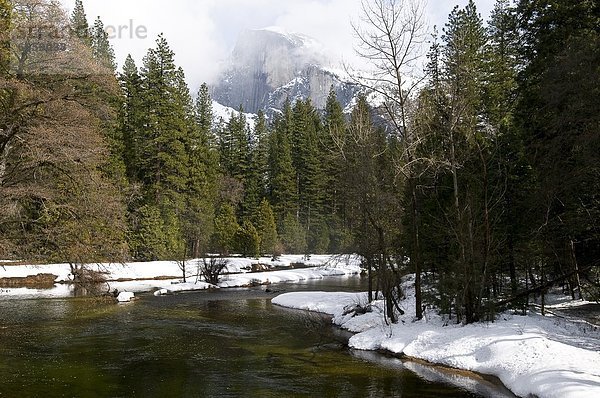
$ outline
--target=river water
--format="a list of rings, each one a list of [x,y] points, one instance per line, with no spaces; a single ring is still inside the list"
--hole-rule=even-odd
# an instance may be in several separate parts
[[[444,397],[511,396],[504,388],[488,381],[459,375],[373,353],[354,352],[343,345],[348,336],[330,326],[327,318],[273,306],[269,300],[275,295],[261,287],[252,289],[209,291],[158,297],[143,295],[135,302],[121,305],[107,304],[92,299],[12,300],[0,301],[0,397]],[[317,290],[325,291],[338,290],[355,291],[362,288],[360,278],[330,278],[322,281],[273,287],[282,291]]]

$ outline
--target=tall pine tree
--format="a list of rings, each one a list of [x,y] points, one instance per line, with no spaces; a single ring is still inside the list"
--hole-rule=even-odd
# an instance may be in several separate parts
[[[80,42],[89,47],[91,47],[92,43],[90,28],[85,11],[82,0],[75,0],[75,6],[70,18],[70,32],[72,37],[77,38]]]

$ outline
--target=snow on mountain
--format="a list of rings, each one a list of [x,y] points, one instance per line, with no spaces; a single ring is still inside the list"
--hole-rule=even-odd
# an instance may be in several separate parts
[[[232,115],[239,116],[239,110],[223,105],[218,102],[213,100],[212,104],[213,120],[213,125],[217,126],[223,123],[227,123],[230,119]],[[243,112],[246,118],[247,124],[253,130],[255,125],[257,115],[253,113],[249,113]]]
[[[265,110],[269,114],[282,109],[287,97],[293,102],[298,99],[309,98],[318,109],[324,109],[330,89],[333,85],[339,100],[344,108],[351,104],[362,88],[348,80],[340,73],[336,73],[323,46],[317,40],[302,34],[288,32],[279,27],[268,27],[263,29],[245,31],[241,34],[221,77],[212,92],[213,98],[220,104],[236,109],[241,105],[246,111],[255,113],[259,110]]]

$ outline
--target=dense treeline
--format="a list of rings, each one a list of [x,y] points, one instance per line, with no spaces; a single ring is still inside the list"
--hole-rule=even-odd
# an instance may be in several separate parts
[[[471,0],[465,8],[454,8],[441,36],[433,35],[423,85],[415,86],[401,74],[411,70],[411,59],[420,40],[421,15],[411,2],[376,0],[362,4],[373,29],[357,30],[364,56],[373,62],[378,72],[367,85],[385,98],[384,115],[393,124],[389,134],[397,137],[398,146],[393,166],[396,171],[395,187],[402,203],[389,203],[371,220],[365,235],[380,241],[375,254],[364,251],[378,274],[385,273],[379,287],[387,297],[389,313],[393,310],[395,296],[402,293],[388,282],[408,272],[416,272],[417,317],[424,303],[432,303],[459,321],[471,322],[493,317],[498,304],[522,305],[529,295],[520,292],[544,293],[551,284],[561,283],[576,298],[597,296],[600,255],[599,236],[600,174],[600,122],[596,100],[600,86],[599,47],[600,7],[596,1],[518,1],[498,0],[486,26]],[[390,218],[389,210],[401,217],[397,232],[386,223]],[[426,278],[428,290],[421,289],[420,277]]]
[[[211,253],[252,255],[284,253],[360,253],[369,279],[371,296],[383,292],[392,322],[401,297],[400,278],[409,273],[416,274],[417,318],[425,305],[433,304],[458,321],[472,322],[493,316],[498,304],[521,305],[522,291],[542,293],[550,281],[562,282],[574,296],[590,298],[598,286],[600,250],[600,117],[596,109],[600,90],[600,7],[596,1],[499,0],[486,25],[472,3],[452,11],[441,35],[432,35],[424,75],[410,76],[404,71],[414,68],[412,53],[421,44],[419,11],[398,0],[366,2],[365,12],[377,26],[375,31],[357,30],[364,52],[381,73],[361,83],[385,101],[374,110],[365,96],[359,97],[351,115],[345,115],[332,90],[324,110],[316,110],[309,100],[288,101],[281,112],[268,119],[262,112],[249,121],[242,109],[215,123],[209,89],[205,84],[193,96],[165,38],[161,35],[138,67],[130,56],[116,73],[114,54],[99,18],[90,29],[80,0],[69,20],[53,3],[40,0],[0,1],[1,54],[0,185],[0,257],[78,263],[105,260],[187,259]],[[41,20],[71,34],[63,39],[70,51],[54,52],[31,51],[42,37],[26,33]],[[17,31],[19,40],[9,40],[9,31]]]

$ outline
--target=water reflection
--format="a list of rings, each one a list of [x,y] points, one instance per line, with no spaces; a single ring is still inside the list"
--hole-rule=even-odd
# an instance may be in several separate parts
[[[210,396],[235,397],[329,396],[334,397],[444,397],[501,396],[494,389],[463,388],[448,384],[448,379],[430,377],[424,370],[416,369],[423,379],[397,361],[373,354],[350,352],[344,345],[348,335],[331,327],[323,317],[307,317],[306,313],[275,307],[270,302],[271,294],[260,288],[182,294],[166,297],[145,296],[137,302],[125,305],[110,305],[87,299],[0,301],[0,396],[46,396],[151,397],[155,396],[186,397]],[[280,290],[352,290],[361,280],[357,282],[340,279],[281,286]]]

